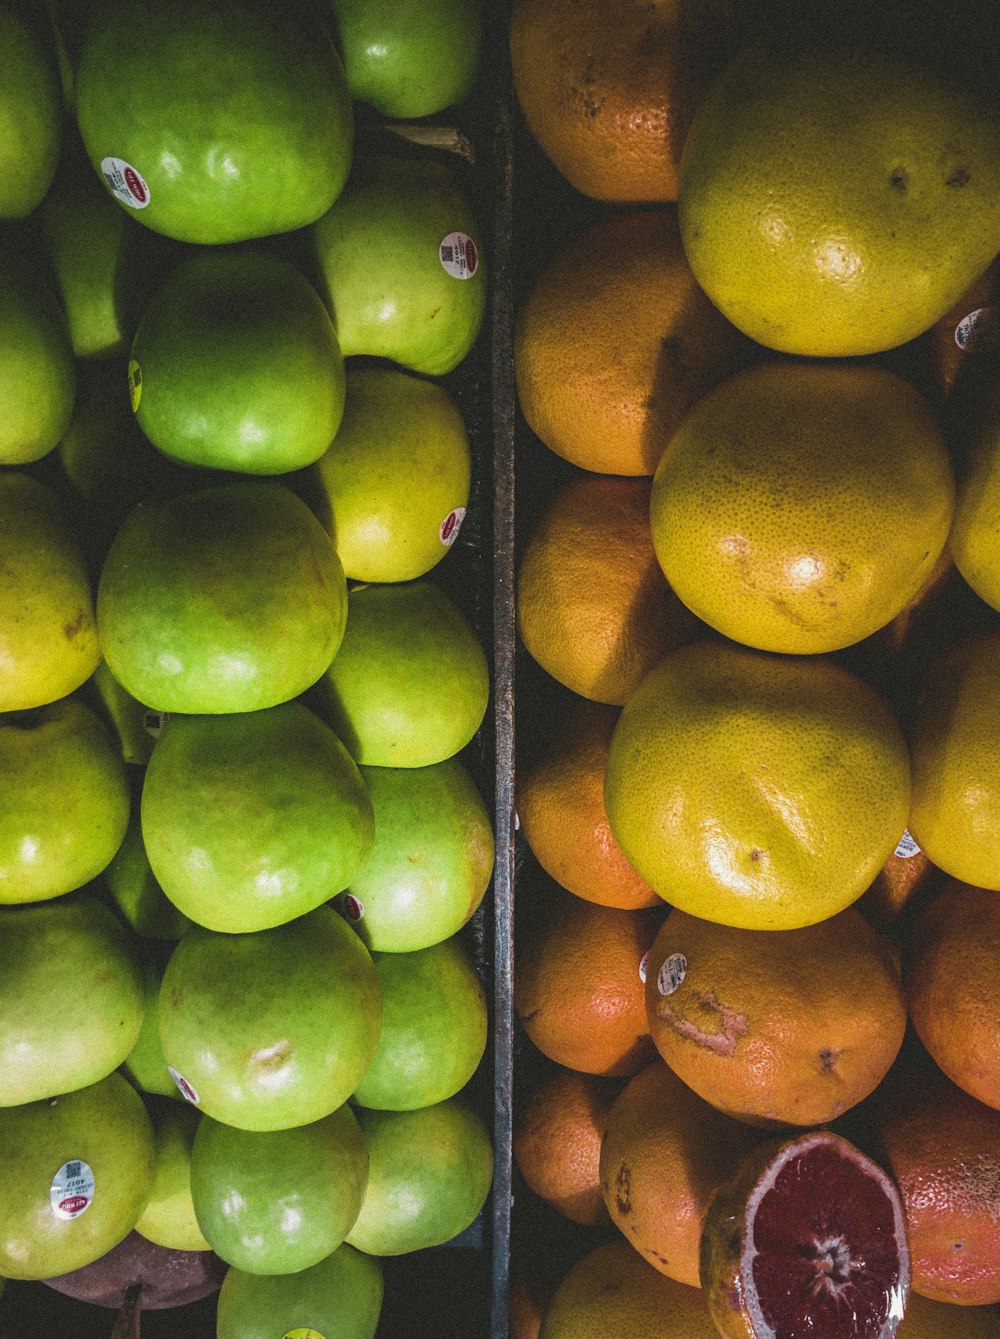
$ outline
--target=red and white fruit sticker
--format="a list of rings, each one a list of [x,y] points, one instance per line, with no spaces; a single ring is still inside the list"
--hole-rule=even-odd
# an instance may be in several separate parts
[[[63,1164],[56,1173],[50,1185],[50,1205],[54,1216],[65,1221],[74,1220],[84,1213],[93,1201],[95,1190],[95,1178],[90,1165],[84,1161],[70,1160]]]
[[[109,188],[116,199],[128,207],[138,210],[147,207],[150,202],[150,191],[146,181],[135,167],[121,158],[110,156],[101,160],[101,171]]]
[[[168,1070],[183,1098],[193,1105],[200,1105],[200,1096],[191,1083],[180,1073],[174,1067],[167,1065]]]
[[[457,538],[466,513],[466,508],[458,507],[449,512],[442,522],[439,528],[439,535],[441,543],[446,547],[450,547]]]
[[[657,975],[656,985],[660,996],[668,996],[678,989],[685,977],[687,968],[687,958],[680,953],[669,954],[662,964]]]
[[[957,323],[954,334],[955,342],[961,350],[970,352],[980,347],[996,333],[997,325],[997,309],[993,307],[984,307],[972,311]]]
[[[642,956],[639,963],[638,972],[640,980],[644,985],[646,982],[647,976],[648,962],[650,950],[647,950]]]
[[[364,915],[364,907],[362,902],[355,895],[348,893],[343,898],[342,904],[346,918],[355,922],[360,921]]]
[[[473,278],[479,267],[479,256],[477,247],[472,238],[463,232],[456,231],[448,234],[443,238],[439,246],[439,256],[443,267],[452,277],[463,280]]]
[[[921,849],[908,830],[905,830],[895,850],[894,855],[900,858],[908,859],[913,857],[920,853]]]

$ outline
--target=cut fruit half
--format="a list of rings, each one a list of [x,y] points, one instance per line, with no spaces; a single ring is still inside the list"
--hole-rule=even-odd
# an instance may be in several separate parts
[[[892,1339],[902,1318],[909,1291],[909,1257],[901,1198],[888,1174],[841,1136],[822,1130],[764,1144],[745,1161],[734,1179],[714,1192],[702,1226],[700,1274],[713,1319],[724,1339]]]

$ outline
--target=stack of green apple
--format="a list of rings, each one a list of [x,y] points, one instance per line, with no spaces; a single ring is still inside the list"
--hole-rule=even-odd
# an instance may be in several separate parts
[[[489,814],[464,760],[488,709],[488,662],[469,616],[433,571],[451,552],[470,501],[474,464],[465,422],[447,381],[474,347],[485,309],[485,276],[475,220],[459,170],[437,154],[382,145],[355,132],[365,116],[428,118],[468,96],[477,67],[482,21],[476,0],[330,0],[277,7],[260,0],[52,0],[44,27],[36,5],[0,0],[0,952],[0,1276],[40,1280],[91,1266],[134,1230],[168,1251],[212,1250],[229,1266],[218,1304],[219,1339],[279,1339],[288,1333],[372,1339],[382,1304],[381,1258],[449,1241],[474,1221],[489,1191],[493,1156],[485,1123],[465,1092],[486,1049],[487,1004],[464,934],[490,883],[494,850]]]

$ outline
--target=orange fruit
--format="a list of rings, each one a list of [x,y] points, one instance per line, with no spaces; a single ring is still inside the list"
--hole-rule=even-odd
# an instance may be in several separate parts
[[[824,1129],[762,1143],[745,1160],[734,1178],[715,1191],[705,1216],[702,1233],[701,1278],[710,1312],[723,1339],[893,1339],[909,1293],[909,1263],[903,1208],[899,1192],[886,1172],[845,1138]]]
[[[669,0],[653,5],[637,0],[621,0],[611,16],[602,0],[516,0],[511,14],[510,43],[514,88],[527,124],[544,152],[577,190],[596,199],[614,202],[662,201],[676,199],[677,167],[690,119],[704,89],[729,54],[735,33],[730,0]]]
[[[925,1047],[944,1073],[962,1089],[990,1107],[1000,1110],[1000,892],[976,888],[951,878],[916,916],[906,967],[906,987],[911,1021]]]
[[[520,561],[516,593],[518,630],[526,650],[547,673],[576,694],[600,702],[622,705],[645,674],[667,651],[696,635],[699,624],[670,590],[655,559],[649,525],[649,480],[581,475],[564,485],[553,495],[528,540]]]
[[[856,904],[857,908],[876,929],[887,930],[894,925],[902,912],[918,903],[946,877],[929,859],[926,853],[920,849],[907,831],[872,883]]]
[[[995,358],[1000,341],[1000,314],[997,304],[1000,293],[1000,260],[995,259],[991,265],[973,281],[958,300],[926,335],[928,373],[934,390],[942,400],[947,400],[961,383],[967,381],[982,364]]]
[[[882,700],[863,682],[825,658],[780,656],[706,639],[671,652],[647,676],[625,706],[612,738],[605,780],[605,801],[612,830],[634,868],[668,901],[697,917],[750,929],[785,930],[816,923],[844,909],[865,891],[894,849],[906,826],[910,794],[909,761],[901,731]]]
[[[508,1311],[509,1339],[538,1339],[544,1313],[544,1303],[536,1290],[523,1278],[514,1278],[510,1287]]]
[[[570,1220],[588,1226],[602,1226],[610,1222],[600,1186],[599,1163],[602,1139],[611,1107],[621,1088],[621,1082],[560,1067],[536,1084],[526,1096],[513,1128],[513,1155],[528,1188]]]
[[[903,1200],[910,1248],[913,1290],[930,1298],[967,1307],[1000,1302],[1000,1112],[972,1098],[929,1064],[911,1066],[888,1083],[879,1095],[878,1134]]]
[[[904,994],[893,955],[856,909],[851,908],[812,926],[777,933],[718,925],[672,909],[661,928],[649,954],[646,977],[646,1003],[651,1035],[659,1053],[684,1082],[709,1103],[733,1117],[764,1125],[810,1126],[830,1121],[868,1096],[884,1078],[902,1045],[906,1024]]]
[[[876,632],[903,611],[923,587],[945,546],[954,509],[955,485],[945,440],[927,400],[899,376],[874,366],[779,361],[747,368],[713,389],[691,410],[666,448],[655,474],[651,498],[651,525],[655,550],[664,574],[682,601],[709,625],[736,641],[765,650],[802,654],[836,651]]]
[[[713,83],[698,106],[684,147],[678,202],[682,235],[691,267],[707,293],[733,323],[763,345],[790,353],[831,357],[866,354],[890,349],[918,336],[941,318],[1000,250],[1000,220],[994,203],[1000,190],[1000,142],[995,115],[964,88],[887,52],[850,45],[793,50],[774,43],[746,46]]]
[[[531,925],[521,923],[515,937],[514,1005],[527,1036],[542,1053],[558,1064],[587,1073],[612,1076],[633,1074],[655,1056],[648,1029],[640,964],[663,918],[660,909],[629,911],[607,908],[582,900],[552,883],[537,890],[544,895],[532,909],[536,914]]]
[[[593,1248],[572,1266],[559,1283],[542,1325],[539,1339],[618,1339],[625,1336],[641,1336],[645,1339],[719,1339],[701,1290],[684,1285],[654,1270],[626,1241],[612,1241]]]
[[[911,1290],[904,1317],[897,1332],[897,1339],[995,1339],[1000,1323],[1000,1312],[994,1306],[957,1306],[930,1300]]]
[[[579,897],[607,906],[629,909],[660,905],[659,897],[630,865],[612,834],[604,806],[603,784],[610,742],[620,711],[615,707],[575,697],[561,719],[553,738],[531,767],[522,773],[517,784],[517,811],[523,836],[540,865],[562,886]]]
[[[995,628],[960,639],[936,658],[923,681],[912,714],[909,733],[912,762],[912,802],[908,825],[914,838],[935,864],[955,878],[981,888],[1000,890],[1000,771],[996,765],[1000,749],[1000,631]]]
[[[600,1189],[611,1218],[639,1253],[659,1272],[693,1287],[699,1287],[699,1244],[702,1219],[715,1186],[730,1178],[760,1135],[749,1127],[725,1116],[696,1095],[659,1059],[630,1079],[611,1108],[600,1156]]]
[[[616,214],[601,219],[552,258],[519,307],[515,327],[514,368],[520,408],[531,430],[553,452],[585,470],[622,475],[652,475],[665,445],[689,408],[742,360],[749,343],[720,314],[696,284],[682,249],[675,209]]]

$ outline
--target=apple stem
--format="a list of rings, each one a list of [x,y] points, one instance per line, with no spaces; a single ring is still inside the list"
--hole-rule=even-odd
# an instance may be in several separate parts
[[[123,1303],[111,1334],[111,1339],[139,1339],[140,1333],[141,1301],[142,1285],[140,1281],[131,1285],[125,1295]]]
[[[381,128],[409,142],[426,147],[441,149],[454,153],[464,158],[471,164],[475,164],[475,152],[473,144],[465,133],[453,127],[416,123],[394,122],[383,122]]]

